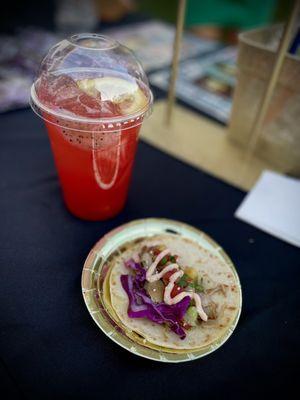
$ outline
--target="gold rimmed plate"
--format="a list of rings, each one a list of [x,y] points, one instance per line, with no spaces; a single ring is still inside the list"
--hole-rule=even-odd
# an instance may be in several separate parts
[[[181,222],[164,219],[149,218],[145,219],[136,220],[121,226],[111,231],[102,238],[96,244],[91,250],[86,260],[83,268],[81,281],[83,298],[90,314],[98,326],[109,338],[122,347],[136,355],[156,361],[175,363],[190,361],[200,358],[214,351],[224,344],[230,336],[238,323],[242,304],[242,293],[239,278],[235,268],[231,260],[221,247],[212,239],[203,232],[193,227]],[[157,346],[151,348],[147,346],[147,341],[138,335],[124,327],[120,321],[115,317],[113,309],[109,307],[104,297],[107,296],[106,277],[109,272],[109,263],[115,255],[126,243],[143,238],[166,233],[173,235],[178,235],[192,240],[219,258],[229,266],[235,276],[238,285],[239,295],[239,308],[236,316],[232,323],[221,337],[212,343],[197,350],[175,353],[165,348]]]

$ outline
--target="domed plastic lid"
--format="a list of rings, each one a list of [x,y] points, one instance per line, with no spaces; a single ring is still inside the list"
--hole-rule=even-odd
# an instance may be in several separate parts
[[[69,129],[92,131],[98,130],[109,131],[138,125],[151,111],[153,98],[146,75],[141,65],[130,50],[116,41],[106,36],[95,34],[78,34],[60,42],[50,49],[48,53],[41,63],[38,75],[31,89],[31,105],[34,111],[44,119],[50,122]]]

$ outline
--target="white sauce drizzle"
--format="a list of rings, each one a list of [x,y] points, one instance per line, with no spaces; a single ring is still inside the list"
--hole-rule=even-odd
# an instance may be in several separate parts
[[[156,269],[159,263],[164,257],[170,253],[170,249],[167,249],[158,254],[158,255],[154,261],[148,269],[146,273],[146,280],[149,282],[154,282],[162,278],[166,273],[170,271],[175,270],[173,274],[170,276],[168,285],[165,287],[164,296],[164,302],[169,305],[177,304],[179,302],[185,297],[188,296],[192,299],[194,299],[197,310],[199,315],[202,320],[207,321],[208,318],[206,314],[203,309],[201,299],[198,293],[192,292],[187,292],[185,291],[181,292],[172,298],[171,293],[174,287],[174,285],[177,279],[183,276],[184,272],[185,271],[181,270],[177,263],[171,264],[163,268],[161,272],[156,272]]]

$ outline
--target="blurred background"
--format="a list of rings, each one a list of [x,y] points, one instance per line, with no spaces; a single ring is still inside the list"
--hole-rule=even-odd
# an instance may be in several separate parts
[[[47,0],[43,2],[36,0],[10,0],[1,11],[0,21],[0,112],[26,107],[28,103],[28,91],[40,60],[52,44],[69,34],[89,31],[106,32],[134,50],[148,73],[169,67],[171,61],[173,40],[177,9],[177,1],[126,0]],[[194,78],[193,72],[197,66],[183,66],[182,78],[189,81],[189,77],[193,77],[191,84],[187,83],[185,87],[193,85],[198,88],[198,101],[189,105],[222,123],[227,123],[231,107],[231,101],[235,79],[235,71],[237,35],[240,31],[286,20],[291,1],[275,0],[209,0],[188,0],[184,26],[189,33],[184,39],[181,55],[181,61],[213,53],[218,49],[230,45],[231,47],[216,57],[218,71],[213,67],[208,75]],[[151,77],[151,83],[161,90],[167,91],[167,81],[166,70]],[[203,97],[208,92],[213,94],[220,110],[216,113],[203,103]],[[189,93],[183,93],[182,100],[190,97]]]
[[[37,0],[29,0],[25,2],[20,0],[11,0],[1,11],[1,23],[0,30],[4,33],[13,33],[17,28],[28,26],[35,26],[53,30],[64,29],[73,21],[75,28],[80,29],[82,24],[90,27],[94,24],[99,27],[103,24],[122,22],[135,12],[162,19],[169,22],[174,23],[176,18],[177,1],[169,0],[156,1],[148,0],[47,0],[42,3]],[[263,1],[255,0],[189,0],[187,5],[186,26],[209,35],[218,36],[217,31],[231,31],[253,27],[270,22],[285,19],[291,0],[267,0]],[[63,15],[65,22],[61,21]]]

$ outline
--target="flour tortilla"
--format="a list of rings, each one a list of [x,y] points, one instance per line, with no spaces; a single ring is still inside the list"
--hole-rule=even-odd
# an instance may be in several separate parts
[[[143,337],[137,333],[133,331],[128,329],[119,319],[111,304],[110,290],[109,286],[110,274],[111,271],[108,271],[104,280],[103,285],[103,289],[102,298],[104,302],[106,310],[110,316],[126,334],[130,338],[135,342],[143,346],[159,351],[181,354],[179,353],[186,353],[186,350],[177,349],[177,350],[159,346],[149,342]]]
[[[122,325],[126,327],[129,332],[133,332],[145,339],[148,344],[154,348],[158,346],[169,349],[180,350],[198,350],[211,344],[221,338],[239,315],[241,304],[241,293],[238,278],[230,267],[222,259],[203,248],[195,242],[188,239],[173,235],[157,235],[142,240],[137,243],[128,243],[119,254],[115,256],[112,262],[109,278],[110,300],[107,299],[114,311],[114,315],[118,317]],[[183,267],[187,266],[195,268],[203,279],[203,285],[206,291],[223,284],[224,291],[217,291],[210,295],[210,299],[217,304],[217,319],[203,322],[185,332],[187,337],[183,340],[166,326],[156,324],[145,318],[130,318],[127,313],[128,303],[128,297],[121,284],[120,278],[122,274],[129,274],[128,268],[125,267],[124,262],[140,251],[143,246],[166,245],[173,254],[178,254],[178,264]]]

